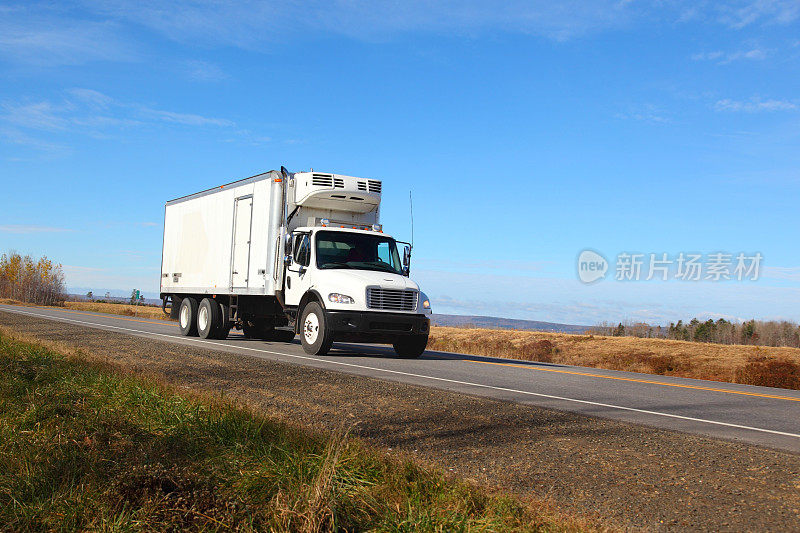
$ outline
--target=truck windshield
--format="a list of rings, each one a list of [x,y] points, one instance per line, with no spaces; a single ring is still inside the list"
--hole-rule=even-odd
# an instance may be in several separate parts
[[[371,270],[402,274],[402,269],[395,240],[387,237],[357,233],[330,231],[321,231],[316,234],[316,261],[318,269],[350,269]]]

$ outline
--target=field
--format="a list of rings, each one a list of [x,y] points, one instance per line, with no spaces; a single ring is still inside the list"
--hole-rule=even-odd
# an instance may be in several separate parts
[[[800,349],[718,344],[656,339],[518,331],[465,328],[433,327],[427,349],[471,354],[647,373],[787,388],[800,389]]]
[[[64,307],[69,309],[92,312],[96,312],[114,314],[119,314],[128,316],[164,320],[169,320],[169,316],[164,313],[160,307],[144,306],[140,306],[124,304],[93,302],[80,302],[68,301],[64,303]]]
[[[445,474],[386,456],[343,431],[333,435],[318,435],[267,419],[256,412],[218,398],[177,390],[153,378],[136,377],[107,362],[95,361],[79,353],[69,357],[0,332],[0,519],[7,530],[220,530],[325,531],[329,530],[436,531],[448,530],[551,531],[576,530],[580,527],[562,519],[547,518],[528,504],[500,495],[492,495]]]
[[[427,349],[441,351],[627,371],[794,389],[800,389],[800,349],[794,348],[715,344],[673,340],[541,332],[531,331],[444,327],[436,326],[432,328]],[[64,307],[72,310],[107,313],[161,320],[170,320],[160,308],[91,302],[65,302]],[[0,303],[21,303],[1,299]]]

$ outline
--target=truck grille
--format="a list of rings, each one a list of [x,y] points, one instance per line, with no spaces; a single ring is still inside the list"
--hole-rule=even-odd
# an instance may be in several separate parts
[[[410,311],[415,310],[417,302],[417,291],[409,290],[402,290],[375,288],[367,288],[367,307],[372,309]]]

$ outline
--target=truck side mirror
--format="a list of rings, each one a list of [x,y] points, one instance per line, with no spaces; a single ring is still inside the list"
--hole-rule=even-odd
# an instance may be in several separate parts
[[[405,246],[403,254],[402,266],[403,276],[409,276],[410,272],[411,248],[410,246]]]
[[[284,251],[285,255],[290,256],[293,254],[293,235],[291,234],[287,234],[286,236],[285,234]]]

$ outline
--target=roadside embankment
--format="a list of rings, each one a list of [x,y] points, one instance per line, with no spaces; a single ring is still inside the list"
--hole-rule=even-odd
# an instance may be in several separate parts
[[[80,352],[70,357],[41,345],[17,340],[0,330],[0,519],[7,530],[163,530],[236,531],[424,530],[569,531],[582,529],[575,523],[549,518],[511,497],[494,496],[436,470],[420,468],[409,461],[393,460],[341,431],[325,436],[284,424],[214,396],[179,390],[156,379],[136,376],[114,364],[99,362]]]

